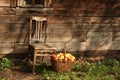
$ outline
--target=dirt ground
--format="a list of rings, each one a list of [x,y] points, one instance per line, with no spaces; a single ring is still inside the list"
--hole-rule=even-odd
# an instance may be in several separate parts
[[[12,70],[8,69],[4,69],[6,70],[0,71],[0,78],[4,78],[8,80],[37,80],[36,77],[37,76],[30,73],[28,73],[17,71]]]
[[[37,74],[32,74],[31,69],[28,65],[27,67],[26,64],[20,61],[16,61],[18,62],[14,62],[18,64],[15,64],[11,67],[13,68],[7,69],[7,68],[1,71],[0,72],[0,78],[4,78],[8,80],[40,80],[38,79],[37,78]]]
[[[41,74],[32,74],[32,70],[31,72],[32,68],[28,65],[29,63],[29,61],[24,60],[26,61],[22,60],[13,60],[13,64],[11,68],[9,69],[5,69],[1,71],[0,72],[0,78],[4,78],[8,80],[47,80],[45,78],[43,79],[38,79],[40,75]],[[49,59],[48,60],[49,62]]]

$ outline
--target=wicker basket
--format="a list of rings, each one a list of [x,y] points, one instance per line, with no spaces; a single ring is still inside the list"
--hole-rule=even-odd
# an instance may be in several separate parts
[[[74,62],[68,62],[58,61],[52,60],[52,66],[54,71],[56,72],[60,72],[71,71],[72,65],[73,67]]]
[[[74,63],[73,61],[65,61],[67,62],[63,61],[55,60],[52,58],[51,59],[51,63],[54,71],[57,72],[62,72],[71,71],[71,69]],[[65,53],[66,55],[66,51],[65,49]]]

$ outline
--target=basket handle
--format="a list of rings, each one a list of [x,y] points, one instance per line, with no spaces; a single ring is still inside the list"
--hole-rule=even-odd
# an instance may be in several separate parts
[[[64,60],[65,62],[66,54],[65,56],[66,52],[66,50],[65,46],[62,50],[62,51],[64,55]]]
[[[62,51],[65,55],[66,53],[66,48],[63,48]]]

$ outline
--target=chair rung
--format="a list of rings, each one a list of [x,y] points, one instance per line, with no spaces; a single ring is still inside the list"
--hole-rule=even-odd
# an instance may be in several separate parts
[[[36,56],[50,56],[50,54],[36,54]]]

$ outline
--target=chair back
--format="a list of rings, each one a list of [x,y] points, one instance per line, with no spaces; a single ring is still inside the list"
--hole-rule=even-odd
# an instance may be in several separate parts
[[[40,42],[45,43],[46,43],[47,34],[46,36],[47,30],[47,18],[45,17],[33,16],[30,18],[30,22],[29,33],[29,43],[31,44],[38,43],[42,43]]]

